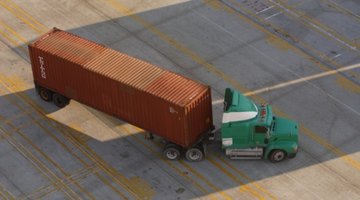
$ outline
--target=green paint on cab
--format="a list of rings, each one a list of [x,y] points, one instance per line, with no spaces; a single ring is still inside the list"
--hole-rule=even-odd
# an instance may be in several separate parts
[[[222,124],[221,128],[222,148],[225,150],[226,154],[232,158],[262,158],[269,159],[274,162],[280,161],[288,157],[289,158],[295,157],[298,150],[298,127],[297,123],[291,120],[279,117],[273,115],[272,109],[270,105],[258,105],[240,93],[228,87],[225,92],[224,109]]]

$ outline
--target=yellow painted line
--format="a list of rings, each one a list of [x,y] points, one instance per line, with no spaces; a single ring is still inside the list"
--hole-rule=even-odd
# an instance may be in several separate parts
[[[312,75],[289,81],[278,84],[272,86],[266,87],[252,91],[248,92],[243,95],[247,96],[250,96],[279,89],[293,85],[305,82],[309,82],[309,81],[321,78],[332,75],[336,74],[350,70],[355,69],[360,67],[360,64],[354,64],[356,65],[352,65],[340,68],[333,70],[328,71]]]
[[[87,178],[88,176],[93,174],[99,170],[93,167],[89,166],[90,167],[85,167],[78,170],[72,174],[62,179],[63,182],[67,185],[75,184],[74,183],[75,180],[79,182]],[[40,187],[36,190],[22,198],[23,199],[39,199],[49,195],[54,192],[58,191],[57,189],[52,186],[55,186],[51,184],[49,185],[45,185]],[[90,199],[94,199],[96,198],[92,198]]]
[[[10,117],[12,118],[8,118],[4,121],[2,122],[7,123],[8,123],[18,119],[29,115],[31,113],[27,112],[22,112],[18,114],[15,114],[17,115]]]
[[[212,190],[220,192],[223,197],[228,200],[232,199],[230,196],[223,192],[213,184],[200,174],[194,169],[189,166],[185,163],[184,162],[180,162],[184,167],[198,178],[209,186]],[[212,192],[207,190],[198,183],[195,180],[188,176],[184,176],[183,172],[177,168],[174,164],[171,163],[171,161],[166,160],[162,160],[180,175],[185,178],[187,179],[197,187],[204,194],[208,194]],[[161,154],[157,152],[152,148],[148,145],[132,134],[130,130],[123,126],[120,127],[120,129],[123,130],[129,135],[133,138],[139,143],[141,144],[149,150],[160,159],[163,159],[162,154]],[[210,194],[209,198],[214,199],[219,199],[214,196],[215,195]],[[143,131],[138,128],[134,126],[130,125],[128,125],[130,126],[142,132]]]
[[[76,142],[80,144],[83,150],[86,150],[83,152],[89,152],[89,155],[91,155],[92,161],[96,163],[97,165],[101,166],[102,169],[111,176],[112,180],[119,185],[125,190],[135,197],[138,198],[142,199],[146,198],[146,196],[142,196],[142,188],[140,188],[135,184],[128,179],[122,174],[116,170],[116,169],[109,165],[98,155],[90,147],[83,143],[79,140],[75,138],[73,138]]]
[[[256,182],[247,176],[242,172],[240,170],[236,169],[223,159],[222,160],[223,164],[224,163],[236,172],[241,176],[250,182]],[[179,162],[183,165],[192,173],[202,178],[204,178],[203,176],[193,169],[187,164],[184,161],[180,160]],[[219,167],[220,167],[223,172],[224,170],[229,177],[230,175],[232,179],[233,177],[234,176],[230,173],[224,168],[215,161],[212,158],[212,164],[217,164],[214,166]],[[258,186],[258,183],[256,187],[260,189],[260,187],[262,191],[268,195],[273,199],[276,199],[271,193],[267,191],[259,185]],[[257,197],[262,197],[258,193],[253,191],[252,189],[247,186],[246,189],[240,188],[241,190],[246,191],[250,191]],[[205,180],[202,181],[206,181],[208,185],[209,185],[213,188],[217,189],[217,187],[210,182],[205,179]],[[140,132],[142,132],[144,131],[132,125],[128,125],[136,129]],[[245,184],[241,181],[237,180],[235,180],[239,183],[243,185]],[[147,145],[146,144],[140,141],[143,145]],[[220,158],[222,157],[218,156],[216,157]],[[160,147],[160,145],[156,144],[157,145]]]
[[[360,16],[355,13],[354,13],[346,8],[345,8],[341,6],[337,3],[331,0],[320,0],[324,2],[325,2],[333,8],[334,8],[339,11],[349,16],[351,16],[356,20],[359,22],[360,22]]]
[[[136,197],[137,196],[137,192],[136,191],[138,188],[135,186],[127,186],[123,183],[129,183],[129,181],[125,181],[124,180],[126,180],[125,177],[115,170],[109,170],[109,166],[108,168],[101,168],[106,170],[104,171],[111,174],[110,175],[110,176],[114,182],[115,182],[122,187],[127,191]],[[23,97],[19,97],[22,99],[31,106],[38,112],[43,116],[44,113],[43,112],[40,107],[37,106],[31,99],[27,98],[27,100],[23,98],[28,96],[23,96]],[[88,150],[90,149],[90,148],[81,142],[76,139],[74,139],[75,143],[79,143]],[[103,165],[100,167],[108,166],[106,163],[105,165],[103,159],[102,161],[97,160],[97,163]],[[119,190],[114,190],[115,192],[124,198],[128,198],[122,194]],[[12,30],[16,35],[16,36],[20,36],[17,33],[9,27],[6,27]],[[91,155],[88,155],[88,158],[94,159],[93,157],[95,156]],[[120,176],[121,177],[123,178],[123,181],[120,181],[118,180]],[[82,151],[82,153],[86,154],[88,152],[86,151]],[[117,175],[115,176],[114,177],[114,172]],[[21,39],[25,39],[21,37],[20,35]],[[5,85],[6,85],[4,82],[2,83]],[[115,187],[111,187],[109,188],[113,188]],[[43,125],[42,128],[44,129]],[[98,155],[97,158],[99,158]],[[72,137],[67,137],[70,138]],[[81,146],[76,146],[79,147]]]
[[[11,28],[10,27],[10,26],[6,24],[6,23],[1,20],[0,19],[0,24],[4,26],[6,30],[8,30],[10,32],[23,42],[26,43],[27,43],[27,40],[23,37],[20,35],[15,31]]]
[[[327,149],[354,168],[358,170],[360,170],[360,162],[354,159],[346,153],[337,148],[333,145],[327,142],[315,133],[309,129],[306,128],[301,125],[300,128],[300,132],[304,134],[313,140],[320,144]],[[264,28],[258,25],[246,18],[242,16],[237,13],[234,14],[236,14],[242,19],[247,22],[248,22],[258,29],[267,34],[272,34]],[[290,116],[281,111],[277,108],[273,107],[274,112],[281,116],[288,117],[286,118],[291,118]],[[254,95],[253,97],[256,101],[260,102],[265,103],[265,100],[258,96]],[[232,13],[235,13],[229,7],[223,6],[221,7]],[[252,91],[245,90],[241,90],[239,87],[238,89],[244,93],[248,93]],[[296,52],[301,52],[303,55],[303,52],[302,52],[297,49],[292,47]],[[320,66],[324,69],[325,67],[325,70],[329,71],[325,66],[319,65]],[[359,86],[355,84],[352,84],[352,86],[359,88]],[[305,53],[306,57],[309,57],[306,55]]]
[[[264,197],[256,191],[251,188],[242,181],[232,174],[220,164],[214,160],[209,156],[208,158],[207,156],[207,160],[215,166],[226,175],[235,182],[240,185],[240,186],[239,190],[243,192],[247,192],[249,193],[258,199],[263,200],[266,198]]]
[[[1,192],[3,191],[0,191],[0,197],[3,199],[7,199],[7,197],[5,196],[6,195]]]
[[[241,88],[242,91],[246,90],[246,88],[242,86],[236,81],[232,79],[226,75],[220,70],[215,67],[211,64],[210,64],[203,58],[197,55],[197,54],[186,47],[169,36],[162,32],[151,24],[132,12],[130,9],[128,9],[114,0],[104,0],[107,2],[113,7],[119,11],[124,14],[129,15],[128,17],[132,18],[132,19],[146,28],[161,39],[180,51],[181,52],[189,57],[197,63],[201,65],[207,69],[209,71],[213,73],[237,88]]]
[[[221,194],[224,199],[232,199],[232,197],[231,197],[216,186],[210,181],[196,170],[190,166],[185,162],[181,160],[180,159],[180,164],[184,167],[191,173],[193,174],[203,182],[210,187],[213,191],[218,192]],[[138,142],[142,144],[155,154],[160,158],[163,159],[162,154],[159,154],[148,145],[144,143],[139,139],[135,136],[132,135]],[[120,127],[124,130],[129,134],[131,134],[131,132],[126,128],[124,127]],[[138,132],[142,132],[144,131],[132,125],[128,125],[138,130],[140,131]],[[164,160],[165,162],[170,164],[171,162],[172,161]],[[159,147],[161,147],[162,146],[154,142],[153,143]],[[211,196],[211,198],[216,199],[215,197]],[[192,182],[195,184],[197,184],[197,182]]]
[[[271,199],[276,200],[277,198],[272,194],[257,183],[243,172],[238,169],[232,165],[230,163],[220,156],[217,156],[218,160],[219,158],[221,162],[234,171],[243,178],[256,187],[261,191],[269,196]]]
[[[72,155],[80,162],[85,166],[89,165],[84,161],[77,155],[67,146],[55,136],[54,136],[52,132],[50,131],[45,127],[39,123],[36,124],[43,129],[47,134],[48,135],[58,143]],[[40,108],[30,99],[29,100],[27,96],[23,96],[16,94],[15,95],[15,96],[26,103],[30,104],[30,106],[36,106],[35,108],[33,107],[37,112],[41,112],[39,116],[40,116],[42,120],[44,120],[49,121],[49,119],[44,116],[44,114]],[[116,188],[108,181],[102,177],[98,174],[96,174],[99,179],[101,180],[115,192],[121,197],[125,199],[127,198],[123,193]],[[91,160],[94,159],[93,156],[88,153],[81,148],[78,143],[74,142],[70,139],[74,139],[72,138],[67,135],[63,134],[64,138],[70,140],[74,146],[88,158]],[[0,83],[4,84],[5,83],[1,81],[4,80],[8,80],[7,82],[11,82],[7,79],[1,74],[0,75]],[[23,109],[16,101],[12,103],[21,109]],[[113,179],[114,179],[114,175],[113,174],[109,174],[109,176]],[[109,173],[105,168],[104,170],[105,173]],[[102,168],[103,170],[103,166],[98,165],[98,167]],[[51,122],[48,124],[52,126],[53,126]],[[60,130],[59,130],[62,134],[64,132]],[[27,100],[31,102],[29,102],[25,101]]]
[[[180,160],[179,162],[189,171],[203,181],[205,181],[205,182],[210,188],[216,192],[218,192],[225,199],[232,199],[232,197],[227,194],[215,185],[204,176],[196,170],[194,169],[184,161]]]
[[[130,198],[125,195],[112,184],[109,180],[97,173],[96,172],[97,177],[111,189],[119,195],[119,197],[121,197],[123,199],[128,199]],[[111,177],[112,180],[115,177]],[[107,173],[109,172],[104,172]]]
[[[194,60],[194,61],[203,66],[211,72],[220,77],[232,85],[233,87],[242,92],[245,93],[249,92],[249,90],[241,85],[236,81],[229,77],[195,53],[181,44],[152,25],[148,22],[138,16],[122,5],[113,0],[106,0],[110,5],[122,13],[127,15],[131,18],[138,23],[142,25],[154,34],[166,42]],[[344,161],[349,164],[356,169],[360,171],[360,162],[353,159],[350,156],[345,159],[343,158],[347,154],[334,146],[328,143],[318,135],[308,129],[302,128],[301,130],[308,136],[311,138],[316,138],[317,142],[336,155],[341,155],[340,158]],[[239,16],[247,22],[249,22],[257,27],[261,30],[269,35],[269,32],[265,28],[261,27],[248,19],[240,15]],[[254,95],[253,98],[258,102],[263,103],[267,102],[263,98]],[[285,116],[283,112],[273,106],[274,111],[280,114],[280,116]],[[234,12],[230,8],[225,6],[221,4],[216,4],[228,11]],[[360,86],[353,84],[355,88]],[[216,3],[218,1],[211,1]],[[301,52],[299,49],[297,52]],[[307,58],[309,56],[305,54]]]
[[[29,16],[24,16],[20,15],[23,14],[23,10],[18,7],[13,7],[14,3],[9,4],[11,5],[6,4],[9,3],[9,1],[6,2],[2,0],[0,0],[0,6],[1,6],[10,12],[18,18],[20,19],[37,32],[40,33],[44,33],[39,27],[38,29],[39,25],[41,28],[41,25],[37,23],[33,24],[31,19],[30,21],[26,18]]]
[[[15,92],[17,91],[21,91],[17,88],[11,88],[7,86],[6,82],[10,83],[11,81],[1,74],[0,75],[0,83],[10,91],[13,92],[16,97],[33,107],[40,115],[39,116],[44,120],[50,120],[43,116],[44,115],[43,111],[29,98],[25,95],[24,97]],[[39,123],[35,123],[40,127],[53,139],[57,142],[64,148],[80,162],[84,165],[88,165],[68,147],[61,141],[50,131],[45,127]],[[120,191],[109,183],[106,179],[102,178],[99,177],[101,175],[97,174],[96,174],[103,182],[117,193],[121,197],[126,199],[127,197]],[[75,147],[77,147],[84,155],[93,160],[93,156],[88,154],[87,152],[82,149],[78,148],[82,148],[80,146],[73,143]],[[17,102],[10,100],[10,101],[24,112],[26,111],[25,109],[20,106]],[[114,177],[111,173],[110,176],[112,178]],[[31,117],[34,121],[35,122],[34,118],[31,115]],[[18,85],[21,83],[17,82],[16,84]],[[3,80],[7,80],[5,82],[1,81]],[[19,82],[22,79],[18,79]],[[51,121],[49,124],[52,125]],[[15,86],[17,85],[12,84]]]
[[[55,174],[49,169],[29,151],[20,143],[14,138],[12,137],[5,131],[0,127],[0,132],[4,133],[0,134],[0,137],[3,137],[3,134],[7,136],[7,140],[12,146],[35,166],[39,171],[43,175],[48,178],[50,182],[51,182],[64,192],[68,197],[73,198],[79,198],[79,196],[70,188],[62,182],[61,181],[57,175]]]
[[[86,157],[93,161],[111,177],[113,181],[117,183],[119,186],[124,187],[124,189],[131,193],[136,197],[136,192],[131,192],[132,188],[126,186],[127,181],[125,181],[124,177],[118,173],[113,169],[109,170],[110,167],[105,164],[103,160],[99,160],[98,156],[93,153],[89,154],[88,152],[90,148],[83,144],[72,136],[70,136],[67,134],[63,133],[63,131],[58,131],[64,134],[62,135],[71,142],[74,146],[78,148]],[[37,112],[38,112],[40,117],[44,120],[49,121],[49,119],[44,116],[44,112],[37,106],[35,102],[26,95],[22,94],[14,93],[14,95],[25,103],[29,105]],[[39,123],[37,123],[47,134],[58,142],[81,162],[84,164],[85,162],[83,161],[76,155],[62,142],[55,136],[45,127]],[[0,83],[10,91],[14,92],[12,88],[8,88],[5,82],[10,83],[13,82],[0,73]],[[115,188],[117,190],[114,190],[117,194],[123,198],[128,198],[124,194]],[[26,110],[20,106],[17,102],[11,101],[21,109],[24,111]],[[54,126],[50,121],[49,125]],[[115,187],[110,186],[111,189]],[[85,147],[86,149],[82,148],[80,147]],[[4,81],[2,80],[6,80],[4,83]],[[122,177],[122,181],[120,177]],[[58,127],[53,126],[56,128]],[[103,180],[105,179],[100,179]]]
[[[116,174],[119,178],[119,176],[123,178],[123,181],[121,182],[116,179],[112,179],[116,182],[123,187],[129,192],[133,194],[131,195],[137,196],[137,189],[136,185],[131,184],[129,187],[123,184],[123,182],[130,183],[132,182],[126,181],[125,182],[126,178],[115,170],[111,173],[117,172],[116,173]],[[34,28],[31,23],[30,23],[24,18],[19,16],[14,13],[12,13],[27,24],[32,28]],[[82,144],[83,142],[76,139],[75,140],[83,145],[83,147],[87,148],[87,150],[92,149],[87,146],[85,145],[87,144]],[[26,12],[22,10],[24,14],[25,12],[27,16],[31,16],[26,13]],[[13,31],[15,35],[16,33],[18,37],[19,35],[14,31]],[[34,21],[38,21],[36,19],[32,18]],[[39,33],[42,32],[40,29]],[[42,113],[40,108],[40,113]],[[103,163],[105,162],[101,162],[99,163]],[[15,5],[14,2],[13,5]],[[43,27],[47,28],[44,26],[43,26]],[[110,174],[110,171],[108,171],[109,172]],[[93,151],[92,153],[94,153]],[[113,175],[115,174],[111,174]],[[5,6],[6,8],[6,5]],[[10,9],[9,10],[10,12]]]
[[[292,6],[288,6],[287,4],[280,1],[272,0],[266,0],[269,2],[273,5],[275,5],[285,11],[284,13],[289,16],[295,19],[296,19],[304,25],[330,39],[334,40],[339,43],[350,49],[355,51],[358,52],[357,45],[352,43],[351,40],[348,39],[340,35],[335,31],[331,28],[321,23],[313,18],[308,17],[306,14],[298,10],[297,10]],[[234,0],[230,1],[234,2]]]
[[[15,126],[10,122],[5,123],[10,126],[14,131],[12,132],[15,132],[19,134],[27,143],[31,145],[31,147],[43,157],[64,175],[67,176],[69,176],[69,174],[58,164],[44,152],[27,137],[20,129],[24,126],[18,127]],[[92,195],[76,182],[73,183],[86,195],[91,199],[95,199],[96,198]],[[29,125],[29,123],[37,123],[36,121],[30,120],[31,121],[25,124]],[[0,115],[1,118],[5,118],[4,117]]]
[[[289,81],[286,83],[281,83],[277,85],[263,88],[258,90],[246,93],[248,97],[250,95],[258,94],[275,89],[279,89],[288,85],[299,83],[303,80],[305,79],[306,82],[312,85],[320,90],[322,90],[322,89],[306,80],[311,80],[329,75],[333,75],[337,76],[337,80],[341,86],[345,88],[345,90],[347,86],[349,92],[350,91],[351,91],[355,93],[360,93],[360,86],[356,87],[352,87],[351,81],[347,79],[343,78],[343,76],[339,76],[339,72],[344,71],[348,71],[356,68],[358,67],[351,65],[353,66],[341,67],[340,67],[334,70],[330,70],[326,72],[315,75],[312,75],[315,77],[305,77],[305,78],[298,75],[294,72],[290,70],[286,69],[286,70],[290,72],[294,75],[299,77],[299,79],[295,80]],[[215,23],[206,17],[195,11],[194,12],[206,20],[210,23],[216,26],[233,37],[241,42],[245,42],[243,40],[237,39],[235,35],[225,29],[218,24]],[[247,45],[252,48],[257,52],[280,66],[283,66],[285,69],[285,66],[277,61],[270,57],[266,56],[266,54],[250,44]],[[336,101],[348,108],[349,108],[354,111],[351,107],[347,105],[328,94],[332,98]],[[223,100],[219,101],[212,102],[215,104],[223,102]],[[352,71],[350,71],[349,74],[353,75]],[[339,81],[340,78],[341,81]]]
[[[217,192],[221,191],[220,188],[219,188],[209,181],[202,175],[198,172],[192,168],[192,167],[182,160],[178,161],[189,171],[193,174],[194,174],[213,189],[213,190]],[[224,168],[218,163],[216,161],[212,160],[212,164],[221,169],[221,171],[225,172],[226,175],[233,179],[234,176]],[[249,192],[256,197],[263,199],[263,197],[255,191],[254,191],[250,188],[247,185],[244,190],[244,188],[241,188],[239,189],[245,192]],[[132,125],[128,125],[136,129],[140,132],[142,132],[144,131]],[[245,184],[241,181],[237,179],[235,179],[237,183],[243,185]],[[248,177],[247,176],[247,180],[249,180],[249,182],[255,182]],[[244,174],[239,170],[236,171],[239,172],[242,174]],[[140,141],[143,145],[147,145],[146,144]],[[271,195],[269,196],[273,196],[268,192],[264,192]],[[160,145],[156,143],[155,144],[160,147]],[[222,194],[227,196],[227,194],[226,193]],[[228,198],[231,198],[229,195]],[[148,147],[149,149],[151,148],[149,147]],[[265,191],[265,189],[262,190]]]
[[[254,27],[262,32],[267,35],[269,43],[271,43],[281,49],[282,48],[287,50],[290,49],[295,52],[317,65],[321,70],[325,71],[329,71],[330,69],[324,65],[313,59],[314,58],[307,54],[297,47],[293,46],[290,42],[279,37],[265,28],[261,26],[239,13],[234,11],[234,10],[226,5],[222,4],[217,1],[210,0],[206,1],[203,1],[211,7],[220,8],[224,9],[228,13],[238,16],[241,20],[250,24]],[[292,36],[290,37],[302,46],[320,56],[322,59],[340,69],[342,66],[335,61],[335,60],[330,58],[323,53],[319,51],[307,44],[296,38]],[[249,11],[236,1],[230,0],[233,4],[242,9],[246,14],[251,16],[255,18],[259,21],[266,25],[272,26],[272,27],[280,32],[282,32],[287,35],[290,35],[285,31],[278,27],[273,24],[268,23],[257,15]],[[344,89],[358,93],[360,93],[360,86],[352,82],[341,75],[336,75],[339,81],[340,85],[344,87]],[[349,72],[353,77],[360,78],[359,74],[354,72]]]
[[[0,197],[3,197],[4,200],[15,200],[15,198],[16,200],[15,195],[13,195],[10,191],[6,190],[0,183]]]
[[[139,198],[143,199],[147,199],[153,197],[155,193],[156,192],[152,190],[150,185],[147,184],[144,180],[131,178],[129,181],[132,184],[134,184],[140,189],[137,191]],[[78,131],[82,132],[85,131],[81,129],[76,123],[73,123],[71,124],[78,128]],[[81,137],[77,137],[75,138],[81,141],[82,139]],[[137,185],[137,184],[141,184],[142,185]],[[112,123],[111,120],[110,123]],[[84,133],[83,135],[85,135]]]
[[[15,127],[10,125],[12,128],[10,135],[11,135],[16,132],[29,126],[34,125],[32,124],[37,123],[37,121],[33,119],[32,119],[30,120],[29,120],[25,123],[20,125],[20,126]],[[8,121],[9,122],[3,122],[8,125],[12,123]],[[1,119],[4,117],[0,115],[0,119]]]
[[[21,51],[27,52],[26,51],[25,47],[24,47],[18,42],[12,38],[5,32],[0,29],[0,35],[1,35],[6,39],[16,46],[19,47],[20,47]],[[0,19],[0,23],[1,25],[5,25],[7,24],[3,23]],[[8,26],[4,26],[6,30],[8,27]]]
[[[25,18],[29,19],[34,25],[35,26],[39,27],[41,29],[39,30],[47,31],[47,27],[43,24],[34,18],[29,14],[22,8],[12,1],[10,0],[4,0],[8,2],[10,6],[14,8],[17,11],[15,12],[21,13],[23,14]]]

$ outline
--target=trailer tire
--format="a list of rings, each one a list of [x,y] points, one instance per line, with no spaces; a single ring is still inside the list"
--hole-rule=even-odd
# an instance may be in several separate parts
[[[168,159],[169,160],[179,160],[181,156],[180,149],[180,147],[179,146],[175,144],[170,143],[166,145],[165,146],[165,147],[163,151],[163,154],[164,158]]]
[[[287,156],[285,152],[282,150],[273,150],[271,153],[269,158],[271,162],[275,163],[283,161]]]
[[[45,88],[39,87],[37,90],[39,95],[42,100],[47,101],[47,102],[52,101],[53,95],[53,93],[49,90]]]
[[[57,107],[62,108],[69,104],[70,99],[60,94],[56,93],[54,93],[53,96],[53,102]]]
[[[193,162],[197,162],[203,160],[204,156],[204,154],[201,148],[197,147],[193,147],[193,148],[188,149],[185,154],[186,159],[189,161]]]

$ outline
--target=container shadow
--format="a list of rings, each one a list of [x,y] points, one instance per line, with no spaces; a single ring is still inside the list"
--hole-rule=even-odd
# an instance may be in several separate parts
[[[158,38],[159,34],[148,31],[149,26],[145,28],[134,20],[132,15],[123,17],[84,26],[69,30],[65,30],[109,47],[175,72],[195,78],[192,68],[199,65],[195,62],[178,55],[178,50]],[[309,139],[302,139],[306,137],[300,133],[300,150],[296,158],[285,161],[281,163],[274,164],[264,160],[230,160],[225,157],[218,141],[209,145],[208,151],[209,159],[199,163],[186,163],[192,168],[216,186],[220,191],[234,188],[240,185],[254,182],[303,169],[335,159],[342,159],[338,156],[325,149],[319,153],[315,153],[307,147],[320,144]],[[131,130],[125,131],[120,136],[104,142],[94,137],[86,139],[86,144],[90,144],[102,156],[106,157],[110,154],[110,159],[106,161],[112,166],[120,166],[124,164],[132,167],[137,162],[147,165],[146,163],[159,164],[169,167],[166,161],[161,158],[162,143],[160,137],[152,141],[142,140],[144,132],[140,131],[130,134]],[[137,13],[140,18],[152,21],[152,26],[161,27],[172,34],[177,34],[184,39],[191,39],[191,26],[181,32],[171,31],[167,25],[173,20],[180,17],[191,9],[202,7],[197,1],[188,2]],[[35,90],[31,89],[20,93],[7,95],[0,97],[0,103],[6,99],[14,99],[18,96],[30,96],[49,116],[59,111],[54,105],[45,103],[35,94]],[[127,126],[125,122],[81,105],[77,105],[75,107],[82,107],[96,118],[98,123],[102,123],[106,130],[112,130],[120,126]],[[46,123],[55,124],[62,130],[67,130],[69,135],[76,138],[82,135],[90,135],[86,132],[76,130],[67,124],[71,122],[61,123],[57,120],[47,118]],[[211,189],[206,192],[200,192],[195,189],[187,188],[196,197],[204,196],[219,191]],[[225,54],[235,51],[242,51],[242,46],[230,46],[224,49]],[[356,145],[346,151],[344,156],[359,152],[360,146]],[[189,170],[184,171],[196,181],[207,183]],[[139,152],[130,152],[136,156],[128,157],[129,151],[120,146],[125,144],[127,147]],[[210,55],[205,57],[206,60],[215,60],[219,55]],[[228,172],[242,181],[236,181],[232,178],[227,176]],[[66,116],[76,114],[70,108]],[[181,166],[180,161],[175,161],[175,166]],[[204,50],[196,46],[192,46],[199,51]],[[151,186],[156,187],[156,183],[152,181]],[[219,128],[220,124],[218,120],[215,124]],[[206,83],[208,80],[198,80]],[[219,105],[213,105],[213,110]],[[222,90],[217,93],[223,94]],[[134,174],[138,173],[135,168]],[[207,36],[205,31],[203,37]],[[128,128],[135,131],[135,128]],[[256,39],[251,42],[256,43]],[[19,52],[19,48],[14,50]],[[101,134],[109,134],[105,132]]]

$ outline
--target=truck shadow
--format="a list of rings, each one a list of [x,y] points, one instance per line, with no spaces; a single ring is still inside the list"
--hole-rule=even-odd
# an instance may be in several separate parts
[[[318,160],[305,149],[301,149],[296,158],[275,164],[265,160],[231,160],[225,157],[220,147],[220,142],[216,141],[208,145],[208,156],[203,162],[193,163],[183,160],[170,162],[162,158],[162,150],[163,144],[161,138],[155,137],[154,141],[145,139],[143,131],[133,127],[124,122],[72,101],[69,106],[59,110],[53,103],[45,102],[38,97],[34,89],[0,96],[0,107],[5,109],[1,109],[0,113],[2,129],[13,137],[17,137],[19,131],[28,136],[33,144],[41,149],[51,145],[53,136],[64,142],[73,152],[82,152],[79,157],[94,157],[101,161],[102,165],[105,165],[119,173],[126,173],[128,177],[137,177],[144,178],[150,188],[159,187],[157,181],[163,176],[167,176],[162,170],[168,171],[176,174],[177,179],[185,179],[191,182],[182,182],[179,187],[169,191],[178,197],[197,194],[196,197],[206,196],[214,192],[218,192],[279,175],[307,168],[320,162],[326,162],[327,160]],[[208,184],[212,189],[207,192],[200,193],[195,186],[190,184],[194,181]],[[53,150],[44,152],[50,158],[67,150],[52,144]],[[92,127],[86,127],[87,122],[79,119],[96,120]],[[71,162],[77,162],[74,157],[69,157],[66,165],[71,166]],[[80,114],[74,107],[84,107]],[[179,188],[184,189],[184,194],[177,193]],[[98,130],[103,131],[99,134],[107,139],[99,138]],[[337,157],[328,157],[329,160]],[[24,100],[27,96],[31,99]],[[160,164],[162,169],[157,169]],[[74,120],[65,121],[69,118]]]
[[[36,94],[34,88],[22,92],[1,96],[0,102],[9,101],[18,101],[17,97],[29,96],[48,116],[44,122],[57,125],[56,132],[66,131],[58,134],[76,138],[82,145],[87,145],[103,158],[106,163],[120,171],[126,169],[135,176],[146,177],[151,187],[156,188],[158,183],[147,174],[148,170],[157,168],[160,163],[167,172],[176,173],[175,179],[180,180],[181,184],[186,184],[186,194],[198,197],[205,196],[212,193],[231,189],[245,184],[259,181],[286,173],[295,173],[299,170],[306,170],[310,167],[317,167],[317,164],[330,161],[334,159],[341,159],[342,157],[325,149],[321,153],[315,153],[307,147],[314,145],[320,145],[308,138],[303,140],[305,136],[300,133],[300,150],[296,158],[275,164],[262,160],[230,160],[225,157],[218,141],[208,145],[208,159],[198,163],[192,163],[185,161],[170,162],[163,160],[161,139],[157,138],[153,141],[145,140],[143,131],[133,127],[120,120],[74,102],[70,103],[71,108],[65,108],[66,113],[58,113],[62,111],[50,103],[44,103]],[[198,63],[179,55],[179,51],[167,43],[172,41],[163,42],[168,39],[157,32],[152,32],[137,23],[133,16],[122,17],[84,26],[66,31],[71,32],[91,40],[178,73],[189,76],[193,79],[197,78],[193,70],[200,67]],[[190,9],[201,8],[200,4],[195,1],[188,2],[137,13],[143,19],[153,19],[153,25],[160,27],[172,34],[176,34],[184,39],[191,39],[191,34],[193,26],[189,26],[183,30],[170,30],[166,25]],[[81,121],[77,124],[83,127],[76,127],[69,119],[71,115],[75,115],[77,119],[84,115],[76,113],[77,108],[82,109],[90,121],[95,119],[95,123],[102,124],[100,129],[104,128],[100,135],[96,135],[97,130],[92,128],[97,126],[83,125]],[[231,45],[220,54],[204,56],[207,61],[213,61],[222,56],[235,51],[241,51],[244,46],[257,42],[257,38],[244,44]],[[198,182],[210,188],[200,192],[192,182]],[[360,145],[355,148],[347,149],[347,155],[359,152]],[[225,88],[226,84],[215,86],[219,94],[224,93],[220,90]],[[205,51],[200,47],[194,45],[194,51]],[[289,178],[285,178],[291,185],[297,182]],[[9,113],[1,113],[6,118],[13,118]],[[101,140],[101,135],[109,135],[113,136]],[[218,128],[220,126],[219,117],[215,123]],[[173,170],[172,165],[181,170]],[[198,80],[206,83],[211,81],[205,80]],[[11,108],[5,104],[0,107]],[[173,190],[175,195],[182,196]],[[155,16],[163,16],[160,20]],[[222,110],[217,107],[212,110]],[[186,16],[190,19],[195,16]],[[205,33],[202,37],[208,37]],[[221,113],[213,113],[218,116]],[[19,48],[14,50],[19,52]],[[24,106],[28,106],[25,101]],[[37,144],[36,140],[32,141]]]

